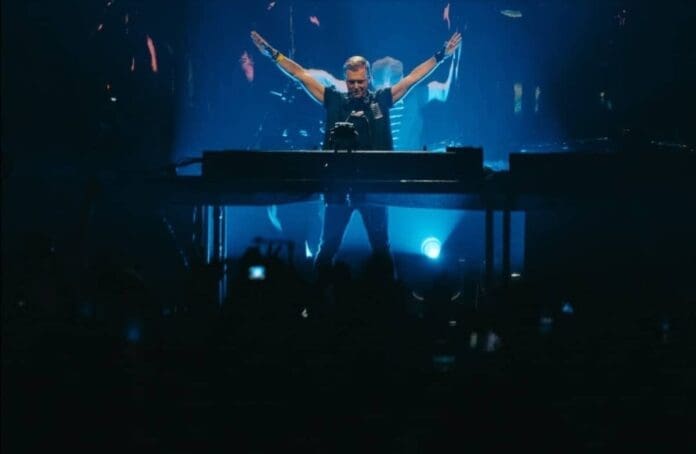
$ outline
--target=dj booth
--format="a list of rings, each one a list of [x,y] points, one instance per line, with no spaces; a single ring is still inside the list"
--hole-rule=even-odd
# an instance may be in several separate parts
[[[569,210],[588,219],[596,217],[598,212],[625,213],[624,208],[638,206],[642,210],[687,214],[686,223],[693,222],[696,190],[692,180],[696,174],[696,153],[690,150],[674,152],[645,151],[536,153],[510,153],[509,170],[495,172],[484,167],[482,148],[449,148],[445,153],[373,151],[338,152],[328,151],[258,151],[224,150],[203,152],[201,176],[161,176],[130,182],[120,188],[159,204],[173,203],[200,206],[204,224],[200,237],[204,243],[208,261],[226,262],[227,222],[224,205],[266,205],[318,200],[321,194],[360,194],[362,203],[393,206],[485,211],[485,284],[490,287],[496,280],[494,263],[494,212],[502,212],[502,258],[500,282],[505,286],[510,278],[510,261],[511,211],[547,213],[556,210]],[[599,233],[588,231],[581,235],[588,237]],[[619,218],[606,221],[616,223]]]

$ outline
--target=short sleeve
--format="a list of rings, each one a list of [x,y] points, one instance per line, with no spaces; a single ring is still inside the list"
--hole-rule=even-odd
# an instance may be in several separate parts
[[[325,89],[324,94],[324,106],[326,110],[331,110],[336,108],[336,106],[339,106],[341,101],[341,94],[336,90],[334,86],[330,86]]]
[[[375,94],[375,98],[377,102],[382,108],[386,110],[390,109],[393,105],[393,100],[391,88],[387,87],[388,88],[383,88],[378,90]]]

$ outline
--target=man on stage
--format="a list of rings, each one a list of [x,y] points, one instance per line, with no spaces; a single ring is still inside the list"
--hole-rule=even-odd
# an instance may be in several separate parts
[[[402,99],[417,84],[432,72],[446,59],[452,56],[461,43],[461,34],[457,32],[431,57],[427,59],[394,85],[371,91],[372,79],[369,61],[360,56],[350,57],[343,66],[348,93],[342,93],[331,87],[326,87],[315,79],[310,72],[278,51],[256,32],[252,30],[251,38],[261,53],[271,59],[286,75],[300,82],[311,98],[323,105],[326,110],[326,128],[323,148],[328,150],[338,148],[331,131],[336,123],[351,123],[357,134],[355,141],[350,147],[354,150],[393,150],[393,144],[389,111],[393,104]],[[394,267],[389,245],[387,208],[382,206],[370,206],[354,198],[327,195],[324,219],[319,249],[315,259],[315,268],[320,276],[331,268],[354,209],[361,213],[375,258],[384,265],[390,275],[394,276]]]

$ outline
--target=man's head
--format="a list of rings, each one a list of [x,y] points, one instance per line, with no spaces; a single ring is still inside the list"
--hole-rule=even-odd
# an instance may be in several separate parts
[[[358,99],[362,98],[367,94],[370,83],[371,74],[370,73],[370,64],[364,57],[358,56],[352,56],[344,64],[345,78],[349,96]]]
[[[372,74],[374,86],[378,88],[382,88],[394,86],[397,83],[403,78],[403,63],[400,61],[388,56],[372,62]]]

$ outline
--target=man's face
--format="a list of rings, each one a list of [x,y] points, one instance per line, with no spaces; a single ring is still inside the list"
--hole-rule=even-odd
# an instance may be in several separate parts
[[[346,70],[346,83],[349,95],[352,98],[358,99],[364,97],[367,92],[369,84],[367,70],[365,67],[355,70]]]

